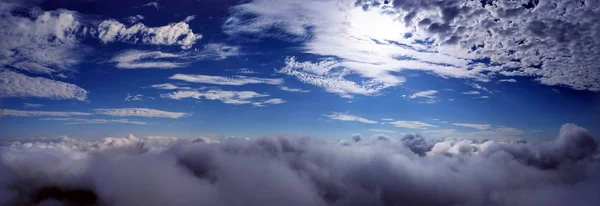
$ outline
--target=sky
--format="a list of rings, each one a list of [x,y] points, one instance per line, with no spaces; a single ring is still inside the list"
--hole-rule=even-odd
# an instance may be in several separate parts
[[[364,136],[382,135],[393,137],[416,134],[434,138],[470,138],[537,141],[554,139],[563,124],[572,123],[586,129],[593,135],[600,135],[600,45],[599,2],[594,0],[442,1],[309,0],[303,1],[254,0],[247,1],[227,0],[122,1],[65,0],[10,0],[0,2],[0,139],[72,137],[91,140],[109,137],[140,136],[253,138],[275,135],[304,136],[333,140],[360,134]]]

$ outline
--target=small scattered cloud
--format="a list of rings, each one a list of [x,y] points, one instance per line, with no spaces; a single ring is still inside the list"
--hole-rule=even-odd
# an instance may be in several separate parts
[[[187,82],[196,83],[213,84],[218,85],[239,86],[249,84],[265,84],[278,85],[283,83],[283,79],[279,78],[263,78],[243,76],[234,76],[230,77],[220,76],[196,75],[180,74],[176,74],[168,78],[174,80],[179,80]]]
[[[482,94],[478,91],[468,91],[466,92],[462,92],[462,94],[469,95],[477,95]]]
[[[220,101],[226,104],[240,105],[243,104],[259,104],[257,105],[272,104],[283,103],[284,101],[278,98],[267,100],[260,100],[265,97],[269,97],[271,95],[258,93],[253,91],[231,91],[219,90],[197,91],[193,91],[190,90],[186,91],[178,91],[167,94],[162,94],[161,97],[173,99],[178,100],[190,98],[201,100],[199,99],[215,100]]]
[[[143,95],[139,94],[134,95],[130,95],[129,92],[125,98],[125,101],[142,101]]]
[[[59,111],[30,111],[20,110],[4,109],[0,109],[0,116],[5,116],[22,117],[26,117],[47,116],[65,117],[74,116],[87,116],[92,115],[91,113],[81,112]]]
[[[24,103],[23,106],[23,107],[28,108],[38,108],[43,106],[43,104],[28,103]]]
[[[155,9],[159,9],[160,5],[158,2],[148,2],[150,3],[143,4],[139,6],[138,6],[135,8],[142,7],[154,7]]]
[[[147,122],[137,121],[126,119],[92,119],[72,118],[45,118],[40,120],[49,121],[61,121],[66,123],[64,124],[99,124],[116,123],[131,124],[140,125],[144,125],[148,124]]]
[[[370,124],[377,124],[378,122],[361,117],[345,113],[338,113],[336,112],[334,113],[322,116],[328,117],[330,119],[344,121],[353,121]]]
[[[392,125],[395,127],[413,129],[424,129],[432,127],[437,127],[437,126],[422,122],[418,121],[394,121],[386,123]]]
[[[143,108],[121,108],[119,109],[94,109],[95,113],[98,114],[113,116],[118,116],[122,117],[129,116],[145,117],[164,118],[170,118],[175,119],[192,115],[188,113],[163,111],[155,109]]]
[[[462,123],[453,123],[452,125],[464,127],[476,129],[481,130],[486,130],[492,127],[492,125],[486,124],[480,124]]]
[[[515,79],[500,79],[499,82],[504,82],[515,83],[518,81]]]
[[[133,16],[127,17],[127,22],[129,22],[131,24],[137,23],[144,19],[144,16],[140,15],[137,15]]]
[[[305,90],[298,88],[292,88],[284,86],[280,86],[279,88],[284,91],[292,92],[296,92],[305,93],[311,92],[311,90]]]
[[[378,129],[370,129],[368,130],[372,132],[387,133],[395,133],[397,132],[392,130]]]
[[[260,102],[254,102],[251,104],[258,107],[262,107],[266,104],[274,104],[272,105],[278,104],[282,104],[286,102],[285,100],[278,98],[273,98]]]
[[[439,92],[435,90],[425,90],[427,91],[422,91],[414,93],[408,96],[409,99],[424,99],[426,100],[420,103],[435,103],[436,101],[436,94]]]
[[[187,87],[175,85],[176,84],[166,83],[162,83],[164,84],[159,84],[151,85],[152,88],[166,90],[187,90],[191,89],[191,87]]]

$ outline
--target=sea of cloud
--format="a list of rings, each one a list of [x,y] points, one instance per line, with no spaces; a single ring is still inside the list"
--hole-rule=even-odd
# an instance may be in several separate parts
[[[600,163],[598,153],[598,140],[590,135],[585,129],[572,124],[564,124],[556,138],[547,142],[533,143],[514,141],[462,139],[433,139],[415,135],[408,135],[398,139],[381,136],[366,138],[357,135],[337,143],[316,139],[292,137],[268,137],[257,139],[225,139],[217,141],[206,138],[190,139],[159,137],[138,138],[131,135],[125,138],[107,138],[97,141],[84,141],[65,137],[55,140],[5,143],[0,149],[0,205],[244,205],[518,205],[596,205],[600,200]]]

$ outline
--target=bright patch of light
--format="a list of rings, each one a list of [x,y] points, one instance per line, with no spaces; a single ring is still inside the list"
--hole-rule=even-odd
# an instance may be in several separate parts
[[[349,29],[348,34],[356,38],[365,39],[373,39],[378,41],[395,40],[400,40],[407,31],[407,30],[402,22],[398,20],[397,15],[385,14],[383,9],[377,8],[372,8],[367,11],[365,11],[359,8],[357,8],[350,11],[348,17]]]

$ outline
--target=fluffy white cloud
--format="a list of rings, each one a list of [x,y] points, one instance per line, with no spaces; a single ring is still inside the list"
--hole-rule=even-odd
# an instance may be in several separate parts
[[[292,92],[296,92],[307,93],[312,91],[310,90],[305,90],[297,88],[292,88],[284,86],[280,86],[279,88],[284,91]]]
[[[112,116],[131,116],[146,117],[169,118],[174,119],[192,115],[191,114],[179,112],[172,112],[153,109],[145,108],[121,108],[119,109],[94,109],[95,113],[100,114]]]
[[[30,111],[20,110],[4,109],[0,109],[0,116],[4,116],[25,117],[46,116],[70,117],[68,116],[85,116],[92,115],[91,113],[79,112],[75,112],[53,111]]]
[[[5,71],[0,70],[0,97],[32,97],[54,99],[74,99],[82,101],[86,100],[88,92],[84,89],[72,84],[40,77],[31,77],[11,71],[3,70]]]
[[[344,121],[354,121],[363,123],[374,124],[379,123],[376,121],[370,120],[365,118],[349,114],[343,113],[331,113],[333,114],[323,115],[323,116],[327,117],[330,119]]]
[[[218,143],[202,137],[195,140],[169,137],[152,137],[138,138],[132,135],[125,138],[107,138],[96,141],[85,141],[66,137],[46,141],[22,142],[11,142],[0,148],[0,172],[0,205],[22,205],[33,199],[40,202],[54,199],[56,204],[92,205],[108,202],[117,205],[212,205],[216,206],[235,205],[263,206],[280,205],[300,206],[313,205],[321,206],[334,204],[341,206],[364,205],[402,205],[408,202],[412,205],[488,205],[509,206],[539,205],[558,206],[568,204],[583,206],[595,206],[600,199],[597,192],[600,187],[600,164],[597,160],[598,141],[584,129],[571,124],[565,124],[555,139],[539,143],[454,139],[433,139],[415,135],[407,135],[398,140],[379,135],[365,141],[358,135],[353,136],[354,140],[337,144],[316,139],[279,137],[254,139],[247,141],[224,139]],[[33,198],[44,191],[50,191],[40,199]]]
[[[371,95],[378,94],[380,90],[390,87],[395,85],[375,80],[364,81],[359,83],[345,79],[345,76],[349,75],[351,71],[341,66],[339,62],[332,60],[325,60],[317,63],[307,62],[300,62],[296,61],[295,57],[288,57],[286,60],[286,66],[277,71],[280,73],[295,77],[302,82],[324,88],[328,92],[335,93],[345,98],[353,98],[352,94]],[[403,78],[398,78],[396,84],[403,82]]]
[[[600,73],[596,69],[600,61],[597,57],[600,46],[600,25],[596,23],[600,20],[599,4],[589,1],[574,3],[570,0],[546,1],[472,1],[452,0],[441,3],[437,0],[411,1],[394,1],[390,4],[384,4],[374,1],[334,0],[311,0],[300,3],[293,1],[254,0],[231,8],[232,13],[223,27],[227,34],[239,37],[272,37],[293,41],[301,41],[305,52],[318,55],[338,57],[340,65],[369,79],[393,85],[403,82],[391,72],[409,69],[427,71],[444,77],[467,78],[485,80],[497,75],[514,76],[530,76],[547,85],[562,85],[581,90],[600,91]],[[487,58],[492,64],[481,63]]]
[[[206,91],[179,91],[167,94],[160,95],[161,97],[179,100],[189,98],[196,99],[200,99],[217,100],[227,104],[232,104],[236,105],[243,104],[249,104],[254,103],[257,98],[267,97],[270,96],[266,94],[262,94],[252,91],[235,91],[213,90]],[[277,101],[276,99],[272,101]]]
[[[392,125],[395,127],[413,129],[425,129],[431,127],[437,127],[437,126],[422,122],[418,121],[402,121],[401,120],[397,121],[388,122],[386,123]]]
[[[89,31],[78,19],[78,13],[66,10],[42,11],[36,8],[32,9],[24,8],[18,5],[9,3],[2,1],[0,5],[0,44],[0,66],[6,66],[32,73],[45,74],[63,71],[72,71],[70,67],[78,63],[89,49],[87,47],[80,44],[79,37],[85,34]]]
[[[188,82],[209,84],[222,85],[239,86],[249,84],[265,84],[278,85],[283,83],[283,79],[277,78],[263,78],[243,76],[233,76],[231,77],[219,76],[197,75],[181,74],[176,74],[168,78],[174,80],[180,80]]]
[[[453,123],[452,125],[464,127],[477,129],[480,130],[486,130],[492,127],[488,124],[479,124],[463,123]]]
[[[105,20],[98,25],[98,37],[103,43],[112,42],[123,42],[135,44],[139,43],[143,44],[158,45],[178,45],[185,49],[191,48],[196,42],[198,40],[202,38],[202,34],[195,34],[189,26],[188,22],[184,21],[175,23],[171,23],[167,25],[159,27],[148,27],[142,23],[138,23],[129,27],[126,25],[115,20]]]

